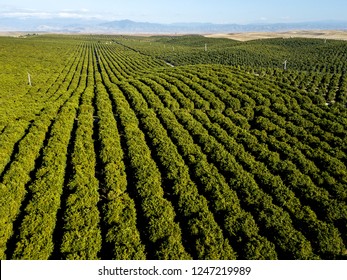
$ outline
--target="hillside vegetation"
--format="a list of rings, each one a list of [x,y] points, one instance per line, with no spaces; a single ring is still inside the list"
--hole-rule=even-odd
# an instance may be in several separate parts
[[[347,259],[347,252],[347,42],[315,39],[272,39],[246,42],[190,36],[173,37],[85,36],[42,35],[25,38],[0,38],[0,62],[3,67],[0,76],[0,259],[283,259]],[[28,72],[31,76],[32,86],[28,85]]]

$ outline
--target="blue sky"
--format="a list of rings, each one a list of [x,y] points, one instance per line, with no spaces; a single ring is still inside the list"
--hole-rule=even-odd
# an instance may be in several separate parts
[[[59,17],[64,18],[94,18],[106,20],[114,20],[129,19],[137,21],[143,21],[164,23],[187,22],[237,23],[241,24],[265,22],[266,23],[289,22],[297,22],[323,20],[347,20],[347,0],[341,0],[262,0],[160,0],[43,0],[0,0],[0,18],[36,17],[45,18]]]

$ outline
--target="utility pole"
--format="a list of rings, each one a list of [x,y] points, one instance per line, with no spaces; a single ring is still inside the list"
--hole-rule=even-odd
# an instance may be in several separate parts
[[[31,81],[31,77],[28,71],[28,83],[31,87],[32,86]]]
[[[207,44],[205,44],[205,52],[207,52]]]

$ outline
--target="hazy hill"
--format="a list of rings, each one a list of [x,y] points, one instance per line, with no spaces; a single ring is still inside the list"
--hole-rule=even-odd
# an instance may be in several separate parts
[[[314,30],[321,29],[319,30],[332,29],[347,29],[347,22],[339,22],[335,21],[319,22],[293,23],[263,24],[250,24],[246,25],[232,24],[222,24],[200,23],[186,23],[164,24],[158,24],[143,22],[136,22],[128,20],[121,21],[115,21],[104,23],[99,25],[103,30],[114,32],[137,33],[137,32],[148,33],[195,33],[199,34],[206,33],[213,33],[250,32],[278,31],[297,30]]]
[[[277,31],[300,30],[343,30],[347,29],[347,22],[333,21],[294,23],[282,23],[266,24],[260,23],[243,25],[235,24],[190,23],[182,23],[164,24],[145,22],[139,22],[128,20],[124,20],[105,22],[98,20],[51,18],[53,19],[37,19],[33,18],[21,19],[16,19],[2,18],[0,21],[0,31],[36,31],[59,32],[65,32],[88,33],[92,32],[99,33],[132,33],[176,33],[181,34],[194,33],[198,34],[215,33],[250,32],[272,32]]]

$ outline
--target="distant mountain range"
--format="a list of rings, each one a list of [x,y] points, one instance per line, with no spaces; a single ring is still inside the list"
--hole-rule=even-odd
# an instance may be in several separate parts
[[[74,19],[63,19],[59,18],[47,19],[36,19],[32,18],[26,19],[0,18],[0,31],[46,32],[79,33],[96,33],[125,34],[187,34],[191,33],[198,34],[221,33],[262,32],[274,32],[294,30],[347,30],[347,22],[335,21],[306,22],[298,23],[275,23],[267,24],[263,23],[242,25],[238,24],[223,24],[201,23],[184,23],[164,24],[144,22],[137,22],[129,20],[125,20],[106,22],[100,20]]]

